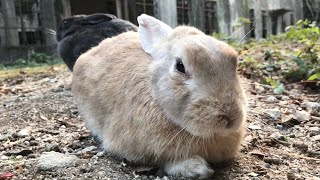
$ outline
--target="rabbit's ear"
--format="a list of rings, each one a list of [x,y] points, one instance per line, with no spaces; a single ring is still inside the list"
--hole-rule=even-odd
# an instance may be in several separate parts
[[[158,44],[160,40],[167,37],[170,31],[173,29],[166,24],[157,19],[152,17],[145,14],[142,14],[137,18],[139,25],[138,31],[140,36],[141,42],[142,47],[145,52],[151,55],[154,50],[156,45]]]
[[[93,25],[108,21],[110,21],[117,18],[116,17],[116,16],[109,14],[102,14],[98,13],[96,14],[90,15],[84,18],[82,22],[80,23],[83,25]]]

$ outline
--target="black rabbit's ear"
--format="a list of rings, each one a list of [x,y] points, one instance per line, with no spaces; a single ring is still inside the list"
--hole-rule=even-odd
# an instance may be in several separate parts
[[[112,19],[116,19],[117,17],[113,15],[109,14],[92,14],[94,15],[89,15],[82,20],[81,23],[83,25],[93,25],[108,21],[111,21]]]

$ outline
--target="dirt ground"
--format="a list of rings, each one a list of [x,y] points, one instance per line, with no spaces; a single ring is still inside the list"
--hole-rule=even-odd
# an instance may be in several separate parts
[[[159,170],[132,165],[122,159],[117,158],[105,153],[99,148],[99,144],[85,127],[75,105],[70,90],[71,74],[63,65],[55,66],[30,70],[23,70],[15,72],[7,71],[0,72],[0,180],[7,179],[124,179],[183,179],[165,176]],[[248,100],[247,116],[248,127],[247,134],[238,157],[231,161],[213,165],[215,172],[214,179],[320,179],[320,94],[305,91],[301,88],[294,88],[290,91],[286,91],[283,95],[274,95],[268,86],[261,85],[243,78],[247,90]],[[64,167],[47,169],[40,168],[41,157],[48,152],[58,152],[63,155],[70,154],[77,158],[72,164]]]

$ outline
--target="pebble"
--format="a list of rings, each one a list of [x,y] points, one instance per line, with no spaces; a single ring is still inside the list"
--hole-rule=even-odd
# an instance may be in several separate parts
[[[39,145],[39,142],[35,140],[31,140],[29,143],[30,146],[35,146]]]
[[[58,144],[47,144],[45,148],[45,149],[47,152],[52,151],[60,151],[59,146]]]
[[[0,133],[0,141],[5,141],[10,138],[9,137],[8,135],[1,135]]]
[[[16,130],[12,129],[8,129],[7,132],[8,137],[9,136],[13,136],[16,132]]]
[[[311,119],[311,114],[309,112],[305,111],[296,111],[293,115],[293,119],[296,119],[298,121],[303,122],[307,121]]]
[[[319,133],[320,132],[320,128],[318,127],[310,127],[309,130],[311,132]]]
[[[76,154],[88,154],[86,153],[96,154],[97,153],[96,149],[97,151],[97,147],[95,146],[91,146],[87,147],[77,152]]]
[[[318,111],[320,110],[320,103],[314,102],[305,102],[301,104],[301,107],[303,107],[307,109],[307,110]]]
[[[284,136],[278,132],[275,132],[271,134],[270,137],[271,138],[279,140],[283,140],[284,138]]]
[[[53,151],[49,152],[44,152],[40,157],[38,163],[38,169],[41,170],[53,170],[59,168],[66,167],[70,167],[76,165],[79,160],[79,159],[77,156],[73,155],[68,155],[60,153]]]
[[[281,99],[285,101],[291,100],[290,99],[290,97],[288,96],[282,96]]]
[[[2,160],[8,160],[10,158],[8,156],[4,155],[3,154],[0,158]]]
[[[25,137],[30,136],[32,131],[32,127],[27,127],[23,129],[18,132],[17,135],[19,137]]]
[[[262,129],[260,125],[255,123],[249,123],[251,124],[247,127],[250,129],[255,130],[261,130]]]
[[[270,96],[265,100],[268,102],[275,102],[279,100],[274,96]]]
[[[265,112],[265,114],[269,117],[273,119],[271,120],[279,120],[277,119],[281,118],[281,111],[278,109],[267,109]]]
[[[280,124],[277,124],[276,127],[276,129],[283,130],[284,128],[284,126]]]
[[[312,140],[316,141],[320,141],[320,135],[315,135],[317,136],[314,136],[313,135]]]

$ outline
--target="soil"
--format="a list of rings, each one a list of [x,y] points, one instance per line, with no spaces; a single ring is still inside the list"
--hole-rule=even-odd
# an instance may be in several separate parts
[[[159,170],[155,168],[140,167],[130,164],[123,159],[111,156],[99,148],[99,143],[85,127],[84,123],[80,116],[70,91],[71,73],[62,65],[45,68],[35,72],[30,72],[22,70],[13,75],[6,72],[1,72],[0,81],[0,180],[7,179],[124,179],[181,179],[183,178],[166,176]],[[305,103],[310,102],[319,103],[320,99],[319,94],[311,93],[300,87],[287,91],[282,95],[274,95],[269,87],[258,84],[243,78],[243,82],[247,91],[248,101],[247,116],[248,130],[239,155],[231,161],[212,165],[215,171],[214,179],[320,179],[320,114],[319,107],[305,107]],[[39,169],[38,164],[41,154],[54,150],[63,154],[74,154],[80,159],[71,166],[47,170]],[[95,147],[85,152],[81,150],[93,146]]]

